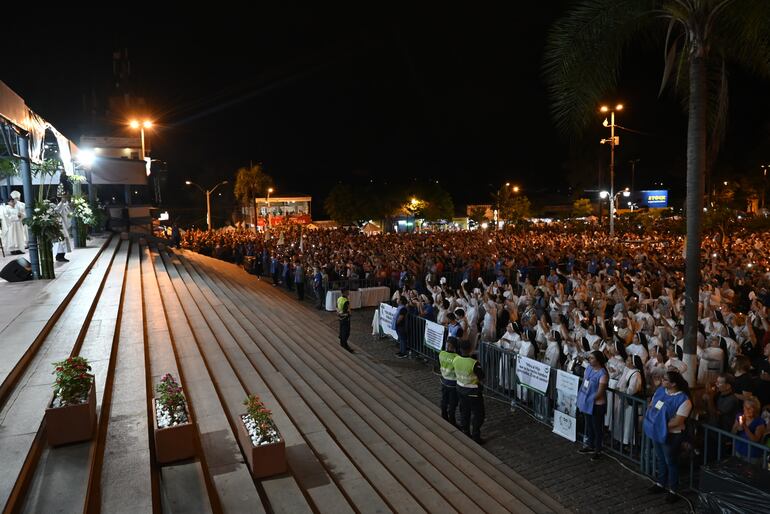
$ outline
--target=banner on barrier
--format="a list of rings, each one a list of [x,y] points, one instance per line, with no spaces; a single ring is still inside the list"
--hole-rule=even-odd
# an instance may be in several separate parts
[[[445,327],[443,325],[430,321],[426,320],[426,324],[424,336],[424,344],[429,347],[437,351],[441,351],[443,343]]]
[[[388,335],[395,339],[399,339],[396,330],[392,329],[392,323],[397,311],[397,308],[385,303],[380,303],[379,312],[379,321],[381,330],[383,334]]]
[[[556,399],[554,413],[554,421],[553,432],[571,441],[576,441],[576,434],[577,394],[579,386],[579,377],[561,370],[557,370],[556,387]]]
[[[544,394],[546,393],[549,385],[550,369],[549,365],[523,356],[519,356],[516,367],[516,373],[519,384],[530,388]]]

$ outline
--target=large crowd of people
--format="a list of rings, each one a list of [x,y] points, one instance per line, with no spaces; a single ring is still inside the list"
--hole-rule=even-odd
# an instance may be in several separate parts
[[[407,312],[448,326],[450,335],[462,345],[469,342],[471,355],[482,341],[585,377],[598,365],[606,371],[610,389],[641,398],[652,398],[661,387],[684,388],[678,377],[694,371],[697,394],[677,409],[751,441],[764,443],[770,408],[770,233],[737,228],[729,234],[719,233],[704,236],[701,257],[702,278],[698,309],[697,355],[694,362],[684,357],[684,237],[668,230],[650,230],[643,234],[623,234],[611,239],[604,233],[590,230],[573,231],[558,223],[521,231],[477,231],[366,235],[354,230],[303,230],[296,226],[259,234],[245,230],[187,231],[179,241],[182,247],[240,264],[248,259],[256,273],[272,276],[276,284],[292,285],[308,281],[321,302],[324,291],[339,281],[391,286],[394,304],[404,306]]]

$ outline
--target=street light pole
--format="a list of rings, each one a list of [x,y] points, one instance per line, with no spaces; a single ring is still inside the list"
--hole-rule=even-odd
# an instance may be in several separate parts
[[[611,151],[610,160],[610,190],[609,195],[611,200],[610,207],[610,237],[614,237],[614,229],[615,199],[614,186],[615,148],[618,144],[615,134],[615,110],[619,111],[623,109],[623,104],[618,104],[615,109],[611,109],[606,106],[602,106],[600,110],[601,112],[605,113],[609,111],[611,114],[611,120],[609,125],[610,131],[610,140],[603,139],[600,141],[602,144],[609,143]],[[604,127],[608,126],[605,118]]]
[[[268,188],[267,191],[266,201],[267,205],[267,228],[268,232],[271,227],[271,221],[270,200],[270,195],[273,191],[273,188]]]
[[[211,189],[204,189],[199,185],[189,180],[184,183],[190,185],[192,185],[196,187],[202,192],[206,195],[207,211],[207,230],[211,231],[212,227],[211,220],[211,208],[210,197],[213,192],[220,186],[228,183],[228,181],[223,181],[217,184]]]

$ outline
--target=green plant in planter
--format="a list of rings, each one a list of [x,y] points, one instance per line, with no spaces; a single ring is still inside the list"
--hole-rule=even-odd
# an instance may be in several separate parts
[[[83,403],[87,400],[93,377],[89,374],[91,367],[88,363],[87,359],[78,356],[76,357],[71,357],[65,360],[53,363],[55,369],[53,373],[56,377],[54,388],[56,395],[56,399],[61,405],[56,406],[60,406]]]
[[[254,428],[258,436],[259,444],[267,444],[280,441],[280,436],[272,419],[272,413],[264,404],[261,400],[258,395],[249,395],[244,402],[247,411],[246,414],[255,424]]]
[[[159,383],[156,387],[157,396],[156,401],[170,418],[172,422],[179,423],[186,422],[187,418],[185,404],[185,398],[182,391],[182,387],[178,384],[172,375],[168,373],[161,378]]]

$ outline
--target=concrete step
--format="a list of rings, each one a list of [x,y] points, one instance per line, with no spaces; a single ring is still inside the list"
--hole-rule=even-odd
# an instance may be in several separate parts
[[[103,449],[103,464],[98,483],[101,512],[122,512],[129,506],[133,513],[153,513],[153,503],[159,503],[157,492],[157,474],[152,472],[148,415],[143,305],[142,301],[141,248],[134,243],[131,248],[127,267],[119,333],[119,343],[115,357],[113,385],[109,417]]]
[[[503,509],[503,505],[487,492],[476,494],[475,489],[463,495],[457,487],[451,487],[453,482],[457,485],[466,479],[449,460],[427,444],[421,437],[428,435],[423,431],[418,437],[403,424],[400,417],[409,417],[398,411],[397,405],[382,404],[384,399],[379,395],[372,395],[371,377],[358,381],[346,370],[338,369],[321,351],[309,358],[301,343],[308,341],[307,337],[318,336],[319,330],[299,335],[302,330],[298,325],[271,317],[265,310],[271,306],[261,305],[259,309],[252,310],[250,316],[256,316],[261,322],[260,327],[266,327],[268,339],[281,341],[285,359],[295,359],[294,366],[314,366],[324,382],[315,386],[321,392],[323,384],[337,392],[353,410],[361,416],[363,421],[404,456],[409,455],[415,466],[436,490],[454,505],[464,510],[473,508],[475,502],[484,509],[490,511]],[[348,375],[355,382],[340,383],[336,378],[340,373]],[[506,500],[513,499],[503,491],[494,491]],[[248,303],[249,299],[243,296],[240,305]],[[414,458],[415,451],[423,458]],[[490,481],[485,475],[479,479]],[[273,300],[264,296],[260,299]]]
[[[119,240],[113,239],[101,253],[91,267],[64,310],[44,337],[33,357],[26,363],[0,409],[0,465],[0,503],[8,508],[21,508],[27,488],[31,482],[42,451],[46,447],[42,423],[45,411],[52,397],[51,385],[53,381],[51,363],[78,353],[80,344],[84,339],[92,313],[96,307],[102,285],[106,279],[119,245]]]
[[[240,416],[245,410],[243,403],[247,395],[255,389],[264,391],[262,399],[267,407],[271,410],[286,442],[289,447],[299,439],[299,435],[267,388],[262,387],[258,376],[245,358],[240,355],[229,361],[223,349],[235,352],[238,348],[236,343],[223,328],[208,304],[194,285],[186,283],[185,278],[190,279],[183,270],[178,270],[172,262],[172,258],[164,255],[164,262],[189,321],[214,385],[229,419],[235,437],[236,424],[240,422]],[[288,512],[311,512],[311,508],[302,494],[301,489],[294,478],[289,476],[264,479],[260,482],[271,508]],[[286,495],[287,490],[293,493]]]
[[[154,395],[155,387],[166,373],[170,373],[184,386],[184,381],[178,367],[157,277],[155,271],[156,267],[163,268],[162,258],[156,253],[150,252],[149,248],[143,247],[141,254],[141,278],[146,344],[145,361],[146,359],[147,414],[150,443],[151,469],[153,476],[157,478],[163,512],[181,512],[195,514],[206,514],[212,511],[212,504],[219,504],[212,484],[204,470],[201,460],[195,459],[161,467],[156,465],[153,445],[151,400]],[[188,402],[192,408],[192,400],[185,390]],[[213,491],[213,502],[208,491]],[[161,279],[166,278],[162,272]]]
[[[266,512],[249,471],[244,463],[226,411],[202,355],[193,328],[194,323],[200,328],[206,324],[200,319],[188,319],[182,304],[182,300],[191,309],[189,296],[177,294],[177,286],[182,291],[181,280],[172,268],[167,269],[161,259],[153,259],[155,271],[180,375],[180,379],[189,401],[191,413],[198,431],[201,448],[201,462],[207,481],[209,496],[214,512]]]
[[[90,479],[95,473],[94,466],[101,458],[100,439],[97,435],[93,440],[83,443],[53,448],[44,445],[39,464],[36,468],[30,491],[25,502],[25,510],[32,512],[69,512],[84,511],[89,497],[88,492]],[[78,348],[73,349],[73,353],[88,359],[94,379],[96,391],[97,430],[107,427],[104,415],[105,400],[109,403],[108,379],[110,375],[111,354],[116,335],[119,331],[119,317],[129,244],[124,243],[119,246],[97,296],[95,307],[84,323],[85,334]],[[62,488],[51,487],[50,484],[65,484]]]
[[[42,342],[60,317],[91,270],[110,243],[110,239],[98,239],[98,245],[78,250],[77,257],[72,256],[71,262],[63,264],[63,269],[57,269],[57,279],[4,285],[4,293],[8,293],[7,298],[14,298],[14,302],[4,305],[0,317],[0,353],[3,357],[0,361],[0,405],[4,404],[19,375],[34,356]],[[37,300],[33,303],[29,303],[29,294]]]
[[[500,498],[509,507],[521,508],[519,501],[539,512],[549,512],[563,510],[559,505],[501,463],[498,459],[471,442],[461,433],[444,422],[438,414],[437,408],[426,400],[410,391],[386,369],[358,356],[352,356],[338,350],[338,340],[331,330],[308,330],[303,327],[315,327],[323,325],[317,313],[283,294],[271,294],[274,289],[247,275],[234,266],[200,256],[184,253],[192,260],[204,266],[208,274],[214,273],[227,274],[236,287],[257,293],[258,302],[256,311],[266,316],[276,316],[280,310],[285,318],[287,311],[295,313],[297,317],[309,320],[299,329],[305,338],[312,338],[315,344],[323,340],[330,345],[329,349],[341,363],[341,371],[352,369],[351,364],[356,362],[385,380],[376,383],[380,394],[386,395],[432,433],[437,435],[436,441],[457,441],[448,445],[463,454],[477,469],[466,467],[465,471],[474,479],[486,484],[486,490],[496,490],[498,494],[504,489],[519,500],[512,499],[503,494]],[[419,425],[411,425],[411,430],[418,431]],[[498,478],[502,473],[503,479]]]
[[[201,276],[184,261],[182,267],[175,261],[178,270],[187,284],[233,367],[241,369],[238,373],[242,381],[250,380],[249,390],[265,398],[275,398],[280,406],[272,412],[281,428],[287,421],[298,428],[286,434],[287,456],[293,476],[319,512],[354,512],[348,506],[348,497],[358,512],[390,512],[387,504],[378,495],[331,437],[317,417],[290,383],[274,368],[260,351],[247,331],[239,325],[240,319],[236,320],[237,311],[218,290],[212,288],[207,277]]]

